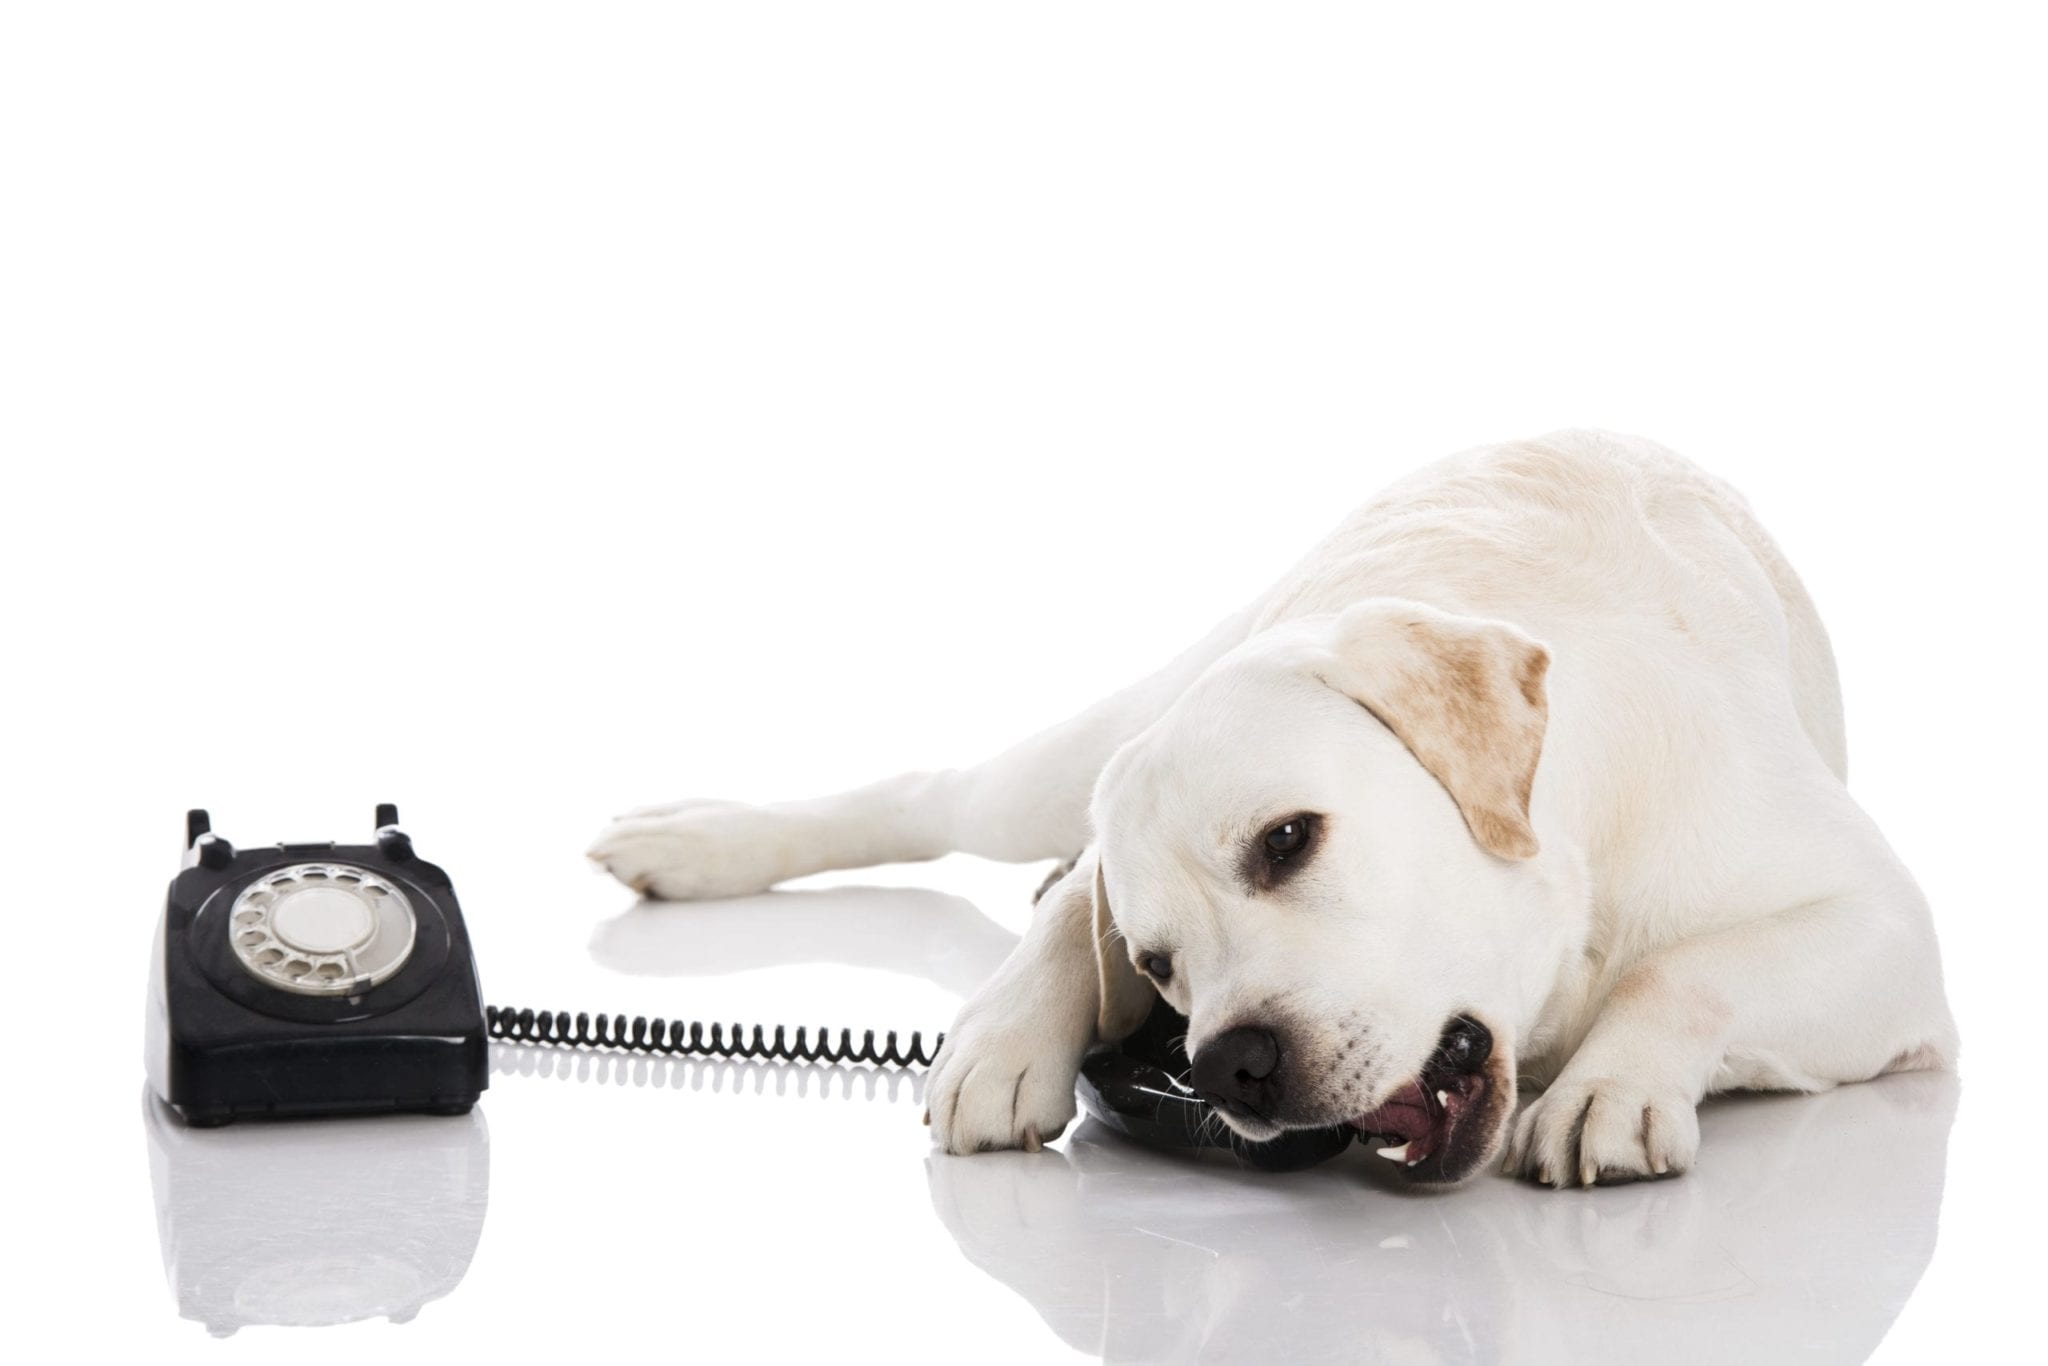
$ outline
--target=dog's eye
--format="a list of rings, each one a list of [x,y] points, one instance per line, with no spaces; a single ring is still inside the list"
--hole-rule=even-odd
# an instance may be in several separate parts
[[[1142,970],[1155,980],[1162,983],[1171,979],[1173,970],[1172,961],[1168,955],[1153,953],[1141,955],[1139,962]]]
[[[1296,856],[1308,843],[1311,837],[1312,817],[1302,813],[1268,829],[1263,838],[1263,849],[1268,860],[1277,863]]]
[[[1313,860],[1322,837],[1322,817],[1312,812],[1299,812],[1265,828],[1259,835],[1245,841],[1240,850],[1239,874],[1244,887],[1255,894],[1279,889]]]

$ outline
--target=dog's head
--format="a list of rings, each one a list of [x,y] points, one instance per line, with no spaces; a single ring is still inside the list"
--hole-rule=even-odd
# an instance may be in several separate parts
[[[1348,1124],[1391,1141],[1386,1151],[1411,1181],[1459,1181],[1498,1149],[1514,1105],[1514,1032],[1533,1016],[1556,973],[1566,936],[1553,879],[1530,819],[1530,799],[1547,723],[1546,649],[1512,627],[1384,598],[1263,633],[1219,662],[1105,768],[1095,794],[1096,934],[1102,979],[1102,1033],[1118,1038],[1142,1021],[1153,987],[1189,1019],[1194,1084],[1236,1131],[1256,1141],[1290,1128]]]

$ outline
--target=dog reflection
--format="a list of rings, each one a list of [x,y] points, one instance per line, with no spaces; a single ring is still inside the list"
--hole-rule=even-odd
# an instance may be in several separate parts
[[[1864,1360],[1896,1316],[1931,1258],[1958,1085],[1949,1075],[1922,1072],[1810,1097],[1739,1097],[1708,1104],[1701,1118],[1714,1134],[1713,1157],[1687,1179],[1581,1192],[1568,1199],[1490,1178],[1454,1200],[1406,1195],[1359,1157],[1288,1176],[1238,1171],[1225,1156],[1156,1155],[1088,1124],[1058,1153],[928,1159],[933,1208],[970,1260],[1025,1297],[1068,1344],[1111,1361],[1194,1359],[1287,1361],[1321,1358],[1423,1362],[1674,1359],[1674,1344],[1693,1343],[1717,1359]]]

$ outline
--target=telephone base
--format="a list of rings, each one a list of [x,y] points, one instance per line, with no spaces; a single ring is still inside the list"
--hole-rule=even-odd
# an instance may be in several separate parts
[[[466,931],[452,886],[443,870],[418,858],[396,823],[396,808],[383,807],[374,844],[296,844],[237,850],[212,834],[204,811],[188,815],[188,864],[170,884],[151,976],[145,1065],[154,1091],[187,1124],[204,1128],[249,1118],[296,1118],[407,1112],[459,1115],[469,1112],[488,1084],[488,1044],[484,1008]]]

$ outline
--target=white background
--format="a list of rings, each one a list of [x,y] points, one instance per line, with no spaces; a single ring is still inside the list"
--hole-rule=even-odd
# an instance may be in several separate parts
[[[468,1281],[406,1328],[248,1329],[220,1348],[174,1312],[154,1231],[137,1059],[143,964],[184,807],[206,803],[231,839],[354,837],[388,798],[462,889],[495,999],[775,1018],[786,1002],[849,1022],[942,1026],[960,988],[847,965],[758,967],[685,985],[632,975],[585,945],[628,904],[579,854],[612,811],[671,796],[805,796],[907,768],[969,762],[1152,668],[1258,589],[1358,500],[1428,457],[1568,424],[1642,431],[1741,486],[1802,571],[1833,632],[1849,704],[1852,780],[1935,903],[1968,1064],[1934,1260],[1886,1345],[1907,1361],[2010,1326],[2037,1295],[2041,746],[2042,34],[2024,7],[1342,7],[834,5],[10,6],[0,25],[0,447],[5,460],[5,790],[15,869],[6,1292],[21,1325],[160,1354],[426,1355],[491,1344],[718,1354],[750,1336],[791,1351],[1005,1359],[1069,1350],[935,1232],[914,1108],[619,1090],[562,1095],[509,1076],[491,1094],[491,1216]],[[948,887],[1014,929],[1037,873],[948,863],[855,880]]]

